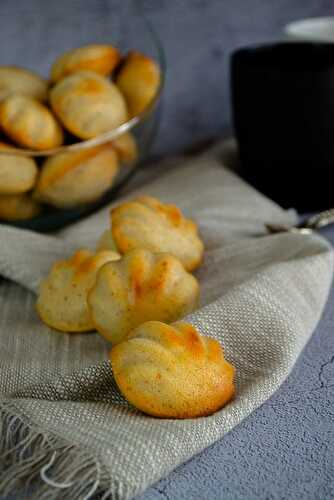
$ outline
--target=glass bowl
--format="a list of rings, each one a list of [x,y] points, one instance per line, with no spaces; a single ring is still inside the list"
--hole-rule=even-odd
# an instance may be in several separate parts
[[[119,48],[123,55],[133,48],[154,59],[160,69],[161,74],[160,87],[152,102],[142,113],[132,118],[120,126],[92,139],[70,143],[53,150],[35,151],[24,149],[15,149],[15,154],[34,157],[39,165],[47,158],[59,153],[80,150],[107,143],[130,131],[136,141],[138,152],[137,160],[130,164],[122,165],[112,186],[100,199],[89,204],[69,209],[58,209],[45,204],[40,214],[30,219],[9,221],[0,219],[2,223],[42,232],[59,229],[84,217],[111,201],[117,192],[131,177],[147,157],[159,124],[161,111],[161,97],[165,74],[165,60],[163,48],[155,31],[138,6],[138,2],[96,2],[92,3],[90,11],[84,9],[79,1],[68,1],[64,12],[64,3],[17,0],[14,11],[10,6],[10,2],[6,0],[1,7],[7,20],[2,28],[0,36],[0,64],[21,66],[37,72],[47,79],[52,62],[61,54],[70,49],[94,43],[107,43]],[[22,31],[22,19],[29,28]],[[8,154],[7,150],[0,154]]]

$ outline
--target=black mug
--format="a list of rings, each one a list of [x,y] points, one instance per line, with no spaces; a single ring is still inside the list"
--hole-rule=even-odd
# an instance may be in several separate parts
[[[294,207],[304,212],[334,207],[334,44],[326,43],[283,42],[236,50],[232,56],[231,65],[231,83],[234,126],[239,146],[241,165],[241,174],[261,191],[285,207]]]

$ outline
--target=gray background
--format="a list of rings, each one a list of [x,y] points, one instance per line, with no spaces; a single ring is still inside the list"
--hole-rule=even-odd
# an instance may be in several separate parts
[[[180,468],[146,492],[142,498],[146,500],[171,499],[330,499],[334,498],[334,290],[330,301],[318,328],[289,378],[277,394],[222,440]],[[283,25],[288,21],[302,17],[334,14],[334,0],[143,0],[141,3],[163,42],[167,56],[168,70],[164,99],[164,111],[160,132],[153,150],[154,155],[179,152],[192,143],[209,138],[222,136],[230,127],[228,64],[230,51],[242,45],[279,38]],[[89,0],[85,1],[61,0],[55,1],[1,0],[0,52],[3,63],[24,64],[46,72],[50,57],[64,48],[91,41],[118,37],[135,46],[139,43],[139,27],[133,8],[127,0]],[[123,29],[118,26],[117,16],[121,11],[126,19]],[[326,232],[334,243],[334,230]]]

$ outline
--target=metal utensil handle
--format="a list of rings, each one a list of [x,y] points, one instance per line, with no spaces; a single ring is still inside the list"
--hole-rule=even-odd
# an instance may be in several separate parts
[[[333,223],[334,223],[334,208],[332,208],[324,211],[318,214],[311,217],[307,220],[303,226],[304,227],[312,229],[317,229]]]

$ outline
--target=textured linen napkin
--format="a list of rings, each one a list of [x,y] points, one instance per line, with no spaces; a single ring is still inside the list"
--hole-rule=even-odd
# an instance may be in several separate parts
[[[220,438],[272,395],[286,377],[318,321],[328,293],[333,271],[333,254],[327,243],[317,235],[282,234],[267,236],[264,231],[264,222],[293,223],[296,215],[284,211],[257,192],[225,167],[228,149],[226,144],[221,148],[170,165],[164,164],[146,175],[159,176],[152,182],[141,186],[135,193],[146,193],[179,205],[187,215],[197,219],[206,248],[204,263],[198,272],[202,293],[200,309],[187,318],[204,334],[216,337],[224,345],[226,358],[237,367],[237,395],[233,402],[210,417],[179,421],[147,417],[129,405],[117,390],[108,360],[109,344],[97,334],[65,334],[53,331],[39,321],[34,308],[38,284],[54,260],[67,256],[77,247],[94,247],[96,240],[109,223],[108,208],[54,236],[41,235],[0,225],[0,274],[8,278],[0,284],[0,364],[1,462],[0,493],[6,494],[29,482],[33,484],[33,498],[86,499],[99,492],[106,498],[131,498],[176,467]]]

